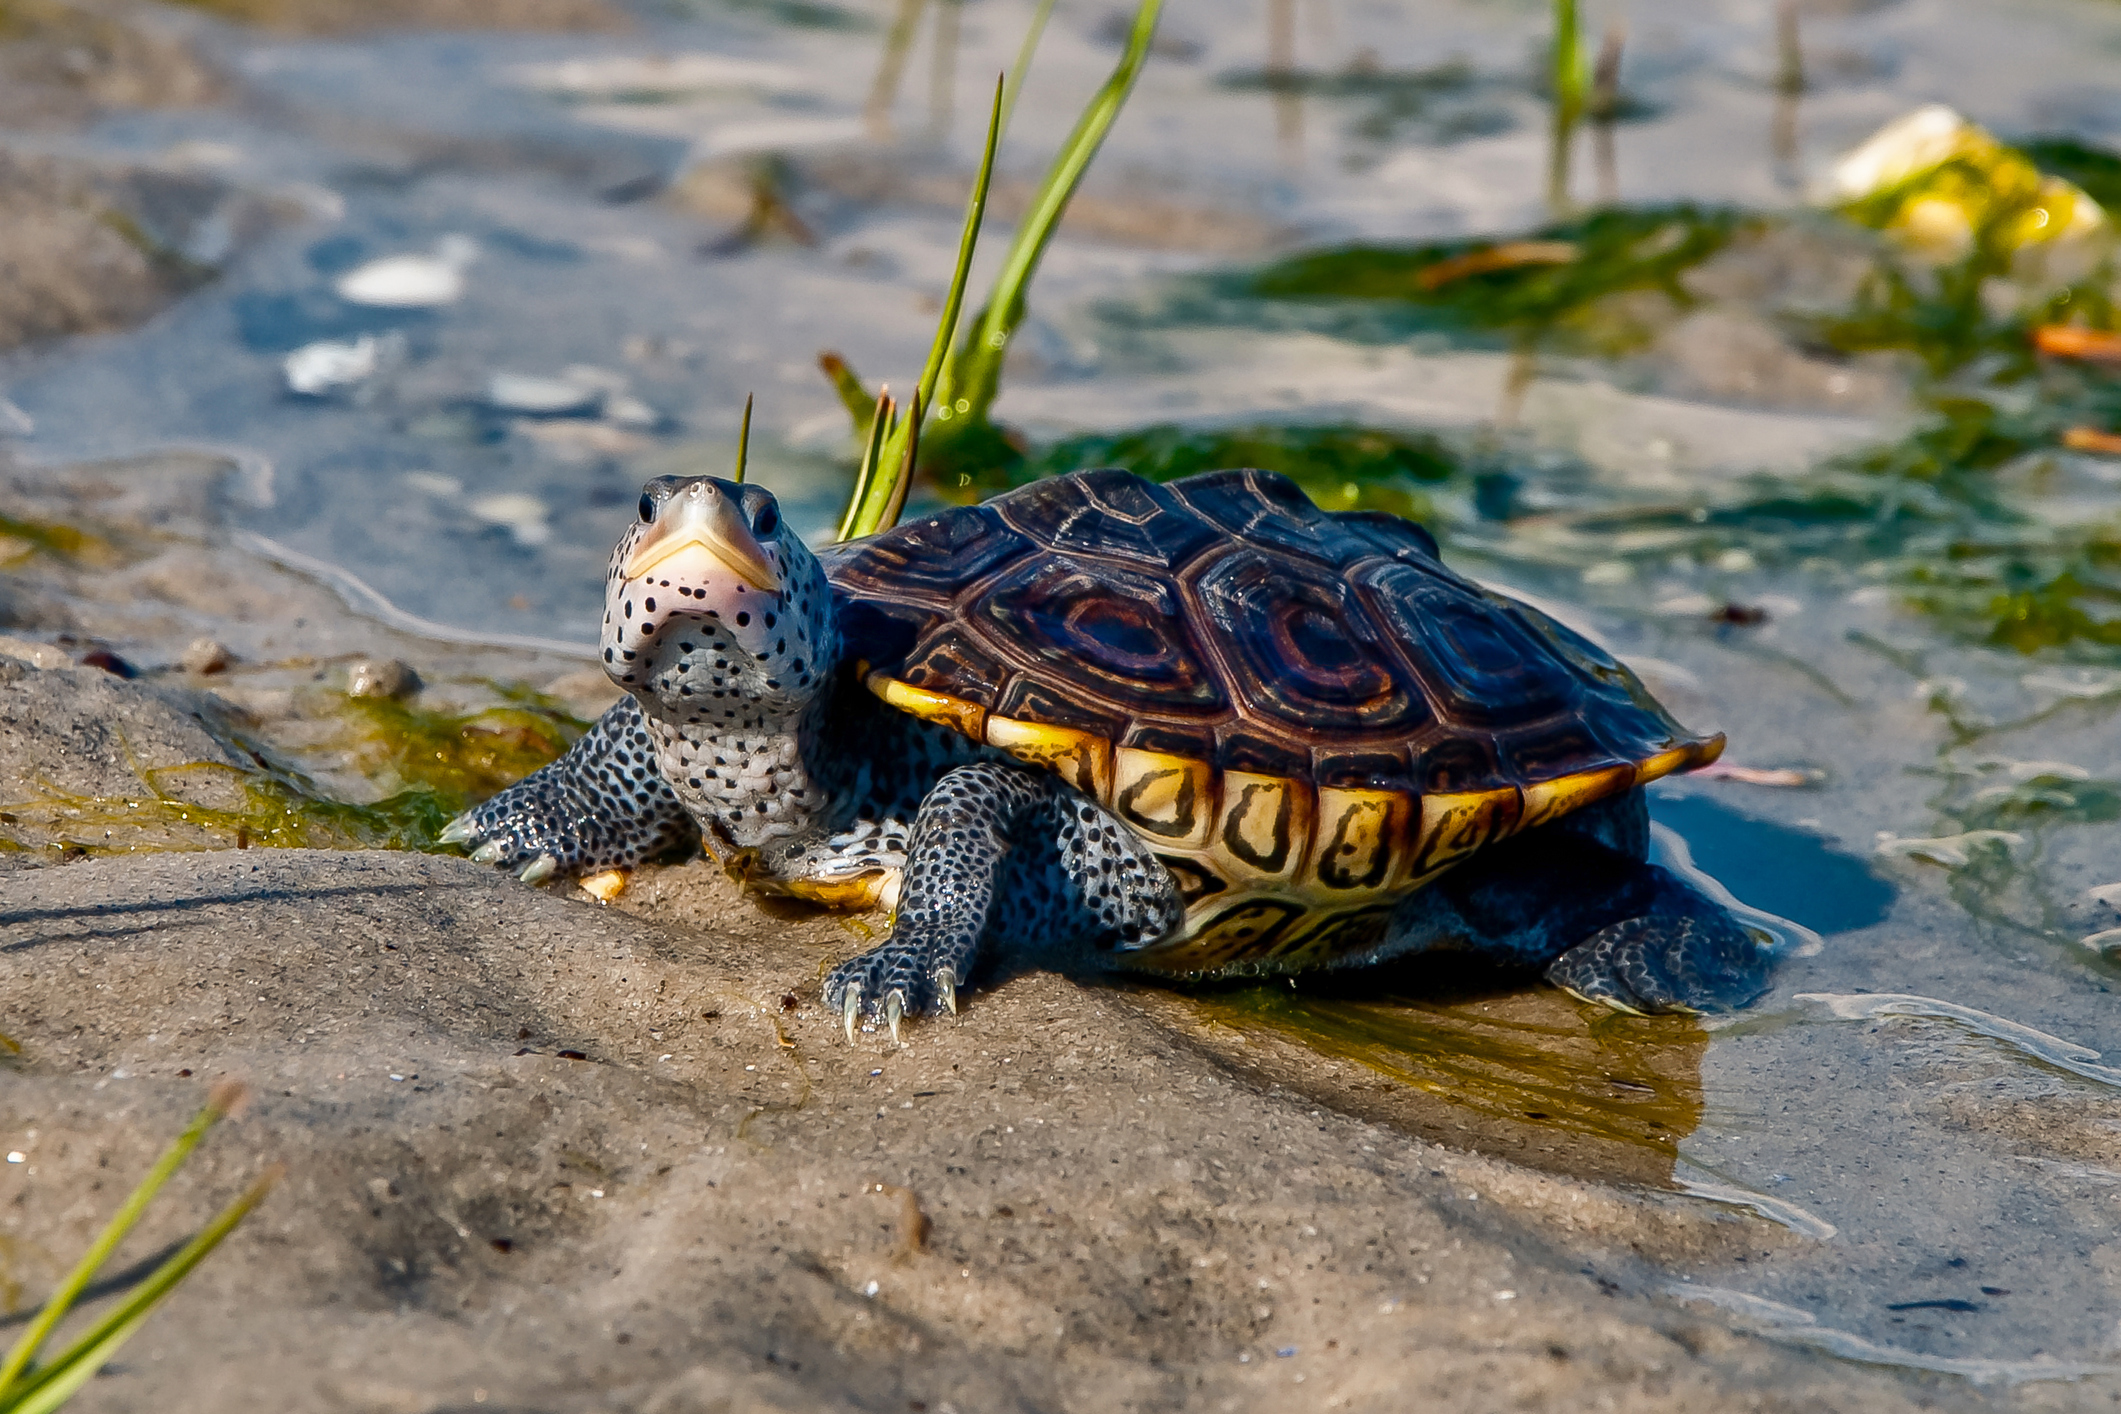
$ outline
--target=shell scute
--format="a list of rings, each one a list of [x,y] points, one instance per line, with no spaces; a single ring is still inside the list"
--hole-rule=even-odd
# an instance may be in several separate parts
[[[1081,676],[1102,695],[1133,710],[1209,714],[1228,710],[1225,694],[1188,625],[1177,586],[1165,578],[1111,566],[1091,567],[1065,555],[1048,555],[1019,564],[990,585],[975,611],[987,634],[1033,662],[1070,677]]]
[[[949,606],[967,585],[1035,549],[1033,541],[1005,524],[994,510],[985,505],[953,508],[903,525],[886,535],[873,536],[836,550],[825,559],[830,579],[853,597],[920,601],[941,608]]]
[[[1334,513],[1329,517],[1348,532],[1365,542],[1375,553],[1410,564],[1441,568],[1440,550],[1432,534],[1420,523],[1381,511],[1351,511]]]
[[[1170,488],[1184,503],[1230,537],[1339,568],[1376,551],[1372,543],[1315,506],[1294,482],[1279,473],[1254,469],[1212,472],[1172,484]]]
[[[1241,543],[1211,562],[1192,587],[1206,619],[1219,630],[1214,636],[1237,699],[1252,711],[1306,738],[1408,736],[1433,719],[1428,704],[1405,661],[1394,651],[1386,633],[1339,574]]]
[[[1354,575],[1364,598],[1387,624],[1399,648],[1415,662],[1420,679],[1436,697],[1438,710],[1452,721],[1496,729],[1549,717],[1567,706],[1574,675],[1528,629],[1488,601],[1398,562],[1367,566]]]
[[[1130,561],[1169,574],[1220,538],[1167,489],[1118,470],[1096,470],[1040,481],[988,504],[1012,526],[1051,550],[1087,554],[1102,563]]]
[[[960,696],[984,709],[993,709],[997,702],[997,685],[1005,677],[1005,665],[983,640],[960,624],[946,623],[924,636],[903,658],[893,676],[918,689]]]
[[[1008,681],[995,708],[997,714],[1022,721],[1046,724],[1101,736],[1116,743],[1125,727],[1125,714],[1080,693],[1071,693],[1064,686],[1027,674],[1019,674]]]

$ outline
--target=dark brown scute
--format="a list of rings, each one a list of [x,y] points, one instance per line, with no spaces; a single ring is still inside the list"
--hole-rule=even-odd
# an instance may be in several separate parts
[[[1692,739],[1605,651],[1535,610],[1472,584],[1443,566],[1425,529],[1386,515],[1321,513],[1286,477],[1254,470],[1216,472],[1160,486],[1110,469],[1046,480],[973,508],[954,509],[826,554],[827,571],[841,599],[850,655],[917,687],[969,700],[999,715],[1098,733],[1124,746],[1212,760],[1219,768],[1312,780],[1323,787],[1431,792],[1481,791],[1638,761]]]

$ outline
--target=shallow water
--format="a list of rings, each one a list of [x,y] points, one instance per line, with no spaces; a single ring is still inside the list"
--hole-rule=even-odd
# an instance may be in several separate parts
[[[1543,21],[1532,5],[1343,3],[1304,8],[1295,61],[1330,76],[1368,49],[1390,80],[1265,85],[1258,15],[1173,6],[1164,45],[1085,189],[1086,215],[1049,256],[997,415],[1040,438],[1166,423],[1294,421],[1444,432],[1474,472],[1415,487],[1468,571],[1535,596],[1613,645],[1690,726],[1729,731],[1734,762],[1804,773],[1801,788],[1694,779],[1659,787],[1652,811],[1741,902],[1799,925],[1773,993],[1737,1020],[1618,1020],[1494,979],[1403,978],[1386,1001],[1316,987],[1221,994],[1199,1004],[1221,1026],[1287,1035],[1429,1097],[1435,1137],[1555,1167],[1690,1193],[1775,1227],[1757,1259],[1666,1271],[1673,1299],[1839,1357],[1986,1382],[2081,1377],[2121,1361],[2121,1080],[2116,961],[2081,941],[2121,926],[2121,847],[2121,674],[2085,645],[2025,655],[1899,597],[1920,541],[1831,537],[1760,511],[1749,473],[1797,478],[1839,450],[1900,436],[1912,417],[1904,371],[1848,393],[1711,396],[1642,359],[1557,356],[1513,400],[1507,339],[1294,309],[1204,277],[1312,246],[1523,232],[1543,222],[1544,112],[1523,78]],[[869,378],[910,382],[946,275],[983,77],[1008,63],[1031,6],[995,0],[964,12],[953,122],[935,135],[923,55],[908,69],[891,143],[865,146],[861,113],[882,35],[866,14],[703,6],[644,9],[637,33],[597,39],[419,35],[302,43],[202,28],[249,97],[225,108],[109,119],[84,133],[23,142],[208,167],[249,188],[295,191],[315,213],[228,257],[223,277],[137,331],[7,356],[0,391],[36,425],[16,450],[50,463],[183,443],[237,449],[251,468],[238,521],[264,544],[353,574],[406,613],[476,633],[584,643],[593,635],[605,556],[645,476],[725,467],[745,391],[760,395],[752,468],[812,530],[836,513],[848,450],[845,418],[813,359],[838,348]],[[1617,195],[1781,211],[1823,159],[1915,103],[1943,97],[2003,134],[2121,135],[2112,75],[2121,11],[2106,0],[2048,0],[1981,11],[1907,0],[1806,10],[1810,91],[1780,156],[1766,6],[1631,5],[1627,88],[1642,114],[1617,130]],[[743,213],[698,217],[653,194],[690,160],[740,165],[768,153],[796,161],[790,201],[818,241],[711,253]],[[1003,156],[1004,177],[1031,178],[1115,53],[1096,8],[1061,8]],[[370,257],[430,250],[456,234],[477,244],[462,301],[431,312],[360,309],[334,297],[332,280]],[[635,427],[503,413],[485,399],[493,372],[554,376],[574,364],[604,370],[658,419]],[[2006,488],[2036,529],[2113,518],[2120,477],[2098,459],[2065,459]],[[357,394],[309,400],[283,390],[279,361],[304,342],[384,334],[384,367]],[[562,70],[562,60],[712,54],[678,82],[642,68]],[[1587,142],[1574,181],[1587,198],[1601,180]],[[1112,215],[1148,207],[1155,241]],[[182,644],[122,643],[151,664]]]

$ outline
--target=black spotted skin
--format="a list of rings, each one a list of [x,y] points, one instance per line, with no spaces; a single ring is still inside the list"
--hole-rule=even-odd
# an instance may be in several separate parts
[[[1765,985],[1767,960],[1723,909],[1648,864],[1638,771],[1696,764],[1721,741],[1688,735],[1621,664],[1546,616],[1451,573],[1422,528],[1386,515],[1322,513],[1287,479],[1261,471],[1216,472],[1163,486],[1102,470],[1061,477],[815,554],[783,533],[769,493],[709,478],[654,481],[612,560],[605,637],[606,670],[633,695],[571,754],[451,826],[479,857],[571,872],[632,862],[683,840],[683,820],[760,887],[897,906],[889,939],[830,974],[824,997],[853,1026],[950,1009],[987,951],[1002,944],[1194,973],[1353,965],[1437,947],[1481,947],[1607,1005],[1644,1011],[1741,1005]],[[652,569],[653,525],[680,510],[728,528],[730,574],[699,557]],[[1145,961],[1164,945],[1187,948],[1211,914],[1201,945],[1171,966]]]
[[[638,702],[630,696],[617,703],[557,762],[504,791],[461,817],[466,839],[478,840],[478,857],[517,872],[544,856],[569,875],[632,867],[654,859],[697,849],[700,830],[661,774]]]

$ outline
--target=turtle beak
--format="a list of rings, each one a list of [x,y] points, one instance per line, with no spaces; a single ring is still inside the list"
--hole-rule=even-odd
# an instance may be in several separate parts
[[[620,571],[629,582],[647,577],[653,570],[701,583],[718,574],[733,574],[754,589],[775,594],[781,589],[781,577],[734,502],[709,483],[699,482],[671,498],[632,550]]]

